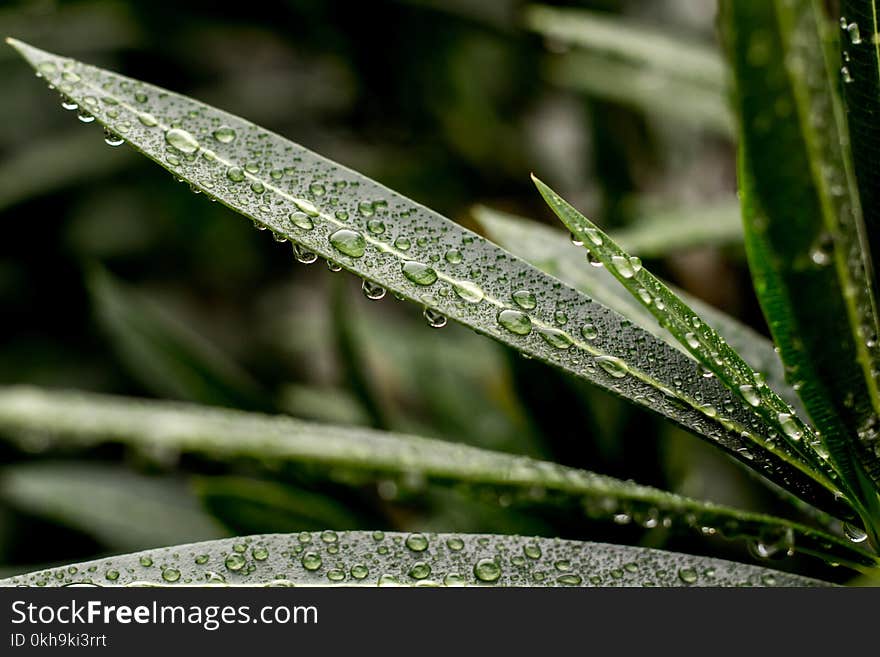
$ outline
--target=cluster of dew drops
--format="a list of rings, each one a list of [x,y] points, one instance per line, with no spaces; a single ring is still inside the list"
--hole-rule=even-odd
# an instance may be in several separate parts
[[[849,22],[846,17],[842,16],[839,21],[841,30],[846,33],[850,44],[853,46],[861,46],[865,41],[862,36],[859,26],[856,22]],[[848,50],[844,50],[842,54],[843,62],[840,71],[841,78],[843,82],[848,84],[855,81],[849,68],[850,54]],[[873,35],[876,41],[879,35]]]
[[[503,329],[516,336],[528,336],[535,328],[529,312],[537,307],[536,295],[528,289],[517,289],[511,295],[512,303],[497,312],[496,320]],[[64,93],[65,85],[73,86],[82,80],[73,70],[63,70],[61,74],[61,105],[65,110],[76,111],[79,121],[89,124],[96,120],[93,112],[100,104],[95,96],[86,96],[81,105]],[[367,241],[362,233],[342,226],[328,237],[334,250],[351,258],[359,258],[364,255]],[[417,261],[404,259],[401,266],[403,277],[418,287],[429,287],[442,278],[433,267]],[[292,225],[301,230],[311,230],[321,213],[310,200],[298,198],[292,200],[298,208],[287,217]],[[165,141],[175,151],[191,157],[203,147],[188,131],[172,126],[165,134]],[[486,298],[484,291],[472,281],[452,279],[452,289],[459,298],[471,304],[478,304]],[[547,344],[560,351],[570,348],[575,342],[568,333],[558,328],[545,327],[536,331]],[[629,372],[626,364],[620,358],[599,355],[594,360],[611,377],[622,378]],[[369,300],[380,300],[386,296],[386,289],[380,284],[365,278],[362,283],[362,292]],[[447,323],[447,317],[437,310],[425,305],[423,314],[429,326],[442,329]],[[320,257],[305,246],[293,243],[294,258],[302,264],[314,264]],[[235,129],[224,125],[213,131],[211,136],[220,144],[231,144],[236,138]],[[251,171],[246,167],[230,166],[225,176],[233,183],[245,181]],[[118,147],[125,143],[125,139],[105,126],[103,139],[109,146]],[[378,217],[366,221],[367,230],[375,237],[385,232],[385,225]],[[580,335],[587,341],[594,341],[600,333],[593,323],[587,322],[581,328]],[[375,203],[363,202],[359,204],[359,212],[369,218],[385,203],[380,201]],[[460,250],[453,248],[446,251],[445,258],[452,266],[461,263],[463,258]],[[139,112],[136,117],[145,127],[156,127],[160,123],[149,113]],[[407,252],[411,246],[409,238],[401,236],[392,243],[398,252]],[[53,62],[45,62],[38,67],[37,76],[42,77],[58,70]],[[554,314],[554,323],[560,327],[569,320],[562,310]],[[257,194],[265,190],[265,185],[255,179],[250,186]],[[328,259],[327,266],[333,272],[341,271],[342,265]],[[139,104],[147,101],[147,95],[139,91],[134,98]],[[110,119],[118,118],[118,110],[112,107],[105,112]],[[104,96],[104,102],[111,105],[119,103],[110,96]],[[634,258],[633,263],[627,262],[625,266],[639,268],[641,264]],[[255,221],[256,228],[266,230],[265,225]],[[286,241],[283,236],[276,234],[277,241]],[[192,192],[199,193],[199,188],[191,186]]]

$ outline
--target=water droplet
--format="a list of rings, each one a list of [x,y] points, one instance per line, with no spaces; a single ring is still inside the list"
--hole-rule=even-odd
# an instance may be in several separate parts
[[[629,259],[623,256],[615,255],[611,258],[613,266],[620,276],[626,279],[633,278],[635,271]]]
[[[61,93],[60,98],[61,107],[66,110],[70,111],[77,110],[79,107],[78,103],[77,103],[67,96]]]
[[[309,251],[307,247],[297,244],[293,244],[293,252],[296,259],[303,264],[312,264],[317,261],[318,257],[314,252]]]
[[[119,577],[119,571],[117,570],[111,569],[106,571],[105,578],[110,581],[117,581]]]
[[[375,235],[379,235],[384,233],[386,229],[384,222],[378,219],[372,219],[367,222],[367,229],[370,233]]]
[[[848,67],[843,65],[840,70],[841,77],[845,83],[850,83],[854,80],[852,76]]]
[[[456,281],[453,285],[453,289],[458,296],[469,303],[478,303],[484,299],[484,292],[480,287],[473,283],[468,281]]]
[[[136,102],[141,103],[146,103],[148,100],[148,95],[142,92],[136,92],[134,95]]]
[[[435,270],[429,266],[416,261],[405,261],[402,265],[402,271],[405,277],[414,284],[422,286],[428,286],[433,284],[438,278]]]
[[[864,529],[856,525],[849,523],[843,523],[843,529],[844,533],[847,538],[854,543],[861,543],[866,541],[868,537]]]
[[[228,144],[234,141],[236,137],[236,132],[230,126],[224,125],[212,132],[213,138],[217,141],[224,144]]]
[[[447,323],[447,317],[441,313],[431,308],[424,308],[423,314],[429,326],[433,328],[443,328]]]
[[[342,266],[330,260],[325,260],[329,271],[336,273],[340,272],[342,270]]]
[[[452,537],[447,540],[446,544],[449,549],[455,551],[459,551],[463,549],[465,545],[463,539],[456,537]]]
[[[345,572],[341,569],[335,568],[328,571],[326,575],[329,580],[335,582],[343,581],[345,578]]]
[[[570,233],[570,239],[571,243],[575,246],[583,246],[584,242],[576,235],[574,233]]]
[[[177,581],[180,579],[181,575],[180,571],[174,568],[167,568],[162,571],[162,579],[167,582],[172,583]]]
[[[802,433],[799,429],[798,425],[795,421],[790,413],[777,413],[777,419],[785,434],[793,440],[797,441],[801,439]]]
[[[381,587],[390,586],[399,586],[400,582],[396,576],[389,574],[382,574],[378,580],[377,585]]]
[[[313,230],[314,225],[311,217],[302,212],[294,212],[289,215],[289,219],[292,224],[298,228],[305,230]]]
[[[394,246],[399,250],[404,252],[409,250],[411,246],[411,243],[409,239],[404,237],[398,237],[394,242]]]
[[[423,561],[415,562],[408,573],[413,579],[421,580],[427,578],[431,573],[431,569],[430,565]]]
[[[500,566],[493,559],[487,558],[482,558],[475,565],[473,571],[478,580],[485,582],[495,582],[500,578],[502,571]]]
[[[196,152],[200,146],[198,141],[188,132],[179,128],[172,128],[165,133],[165,139],[168,144],[179,151],[185,154],[191,154]]]
[[[564,585],[575,586],[582,584],[582,579],[579,575],[575,574],[567,574],[569,575],[564,575],[557,578],[557,582]]]
[[[592,251],[588,251],[586,257],[587,261],[590,265],[594,267],[599,268],[603,267],[603,263],[598,257],[594,255]]]
[[[67,82],[75,83],[81,80],[80,76],[76,73],[71,71],[66,71],[62,73],[62,79]]]
[[[369,280],[363,280],[362,285],[362,290],[364,294],[368,299],[375,300],[381,299],[385,296],[386,292],[385,288]]]
[[[313,203],[305,199],[297,198],[293,200],[294,205],[296,205],[298,209],[306,214],[311,217],[315,217],[320,214],[318,210]]]
[[[330,242],[334,248],[344,254],[353,258],[359,258],[364,255],[366,243],[364,237],[358,232],[346,228],[342,228],[331,234],[329,238]]]
[[[83,123],[89,124],[95,121],[95,117],[91,113],[81,108],[76,117]]]
[[[365,565],[361,564],[356,564],[352,566],[350,571],[353,578],[359,580],[363,579],[367,577],[369,573],[369,569]]]
[[[588,340],[595,340],[598,336],[598,331],[594,325],[589,322],[582,327],[581,332],[584,338]]]
[[[104,140],[106,144],[112,147],[116,147],[122,145],[125,140],[121,137],[110,130],[109,128],[105,127],[104,130]]]
[[[311,551],[306,551],[301,558],[301,563],[304,568],[309,571],[314,571],[319,569],[322,565],[322,558],[318,553]]]
[[[701,346],[698,338],[695,333],[691,332],[687,332],[684,337],[688,345],[693,349],[697,349]]]
[[[854,22],[845,26],[845,29],[849,35],[850,41],[853,45],[858,45],[862,43],[859,26]]]
[[[458,573],[451,572],[446,574],[443,579],[443,585],[450,587],[458,587],[466,585],[466,581],[464,577]]]
[[[227,569],[234,572],[240,571],[246,565],[246,561],[245,557],[238,553],[233,553],[226,558],[224,563]]]
[[[423,534],[415,533],[407,536],[405,543],[406,547],[415,552],[421,552],[427,549],[429,543],[427,538]]]
[[[739,385],[739,390],[747,403],[754,407],[760,406],[761,401],[760,397],[754,386],[747,384]]]
[[[532,329],[532,322],[528,315],[520,311],[509,309],[505,309],[500,312],[497,317],[499,324],[512,333],[519,335],[528,335]]]
[[[542,552],[538,544],[532,543],[528,543],[523,546],[523,552],[525,555],[527,557],[534,560],[538,559],[542,556]]]
[[[144,112],[139,112],[137,115],[139,122],[146,127],[154,127],[158,125],[158,121],[152,114]]]
[[[253,180],[250,185],[250,189],[256,194],[263,194],[265,191],[265,186],[262,182],[258,180]]]
[[[539,330],[539,334],[544,341],[551,346],[557,349],[569,349],[572,345],[571,338],[564,332],[556,329],[548,328]]]
[[[445,260],[451,264],[458,264],[462,262],[463,257],[460,251],[456,249],[449,249],[445,254]]]
[[[687,584],[691,584],[696,583],[698,579],[698,575],[696,571],[692,568],[683,568],[678,571],[678,575],[682,582]]]
[[[595,358],[596,363],[606,372],[615,378],[624,378],[628,372],[628,368],[624,362],[620,359],[612,356],[599,356]]]
[[[141,556],[139,560],[140,565],[143,567],[151,567],[153,564],[153,560],[148,556]]]
[[[530,291],[526,289],[516,290],[512,295],[513,301],[521,308],[528,310],[534,309],[537,304],[535,295]]]

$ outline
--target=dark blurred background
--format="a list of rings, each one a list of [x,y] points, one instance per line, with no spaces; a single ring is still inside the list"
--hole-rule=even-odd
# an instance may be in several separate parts
[[[0,49],[0,274],[0,381],[217,404],[343,424],[369,425],[527,454],[747,508],[788,512],[759,484],[699,440],[628,404],[456,326],[430,330],[416,308],[392,300],[368,302],[354,279],[318,264],[306,268],[245,219],[171,181],[167,172],[127,149],[104,146],[99,128],[79,124],[9,48]],[[612,47],[593,49],[538,31],[525,20],[526,3],[510,0],[433,0],[185,2],[7,0],[0,5],[0,33],[198,98],[245,117],[382,182],[477,231],[475,204],[554,223],[528,177],[535,170],[607,230],[624,230],[657,214],[672,226],[678,216],[700,217],[703,208],[735,208],[735,160],[721,78],[692,93],[643,63],[626,63]],[[0,565],[5,573],[112,552],[236,533],[354,527],[535,533],[658,546],[749,560],[745,547],[712,537],[588,521],[576,510],[537,513],[410,482],[384,482],[364,488],[332,484],[307,470],[268,474],[248,465],[207,463],[173,454],[141,454],[109,449],[60,456],[37,436],[27,450],[0,444]],[[712,245],[663,248],[645,258],[652,270],[764,332],[736,233]],[[717,56],[713,2],[707,0],[599,0],[549,4],[585,9]],[[817,566],[789,560],[778,565],[826,575]]]

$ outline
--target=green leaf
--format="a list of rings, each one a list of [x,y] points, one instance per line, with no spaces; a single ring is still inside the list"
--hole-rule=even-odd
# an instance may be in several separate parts
[[[750,565],[645,548],[541,538],[470,534],[417,534],[324,531],[314,533],[257,535],[172,547],[99,560],[12,577],[0,582],[0,586],[59,586],[90,583],[100,586],[156,586],[217,584],[259,586],[326,585],[355,586],[627,586],[828,586],[821,581]]]
[[[733,123],[724,98],[726,73],[724,62],[717,51],[710,45],[692,41],[623,19],[579,9],[532,6],[526,10],[524,18],[527,27],[553,42],[574,46],[577,50],[553,58],[547,71],[552,81],[604,98],[635,105],[651,113],[657,112],[678,119],[686,119],[727,134],[731,132]]]
[[[251,218],[258,227],[271,229],[277,238],[293,241],[300,260],[312,261],[320,254],[369,281],[430,309],[430,314],[448,317],[523,352],[655,410],[700,435],[707,436],[731,454],[816,505],[847,516],[846,501],[837,498],[834,491],[777,456],[752,444],[746,456],[742,422],[720,422],[707,406],[723,406],[729,393],[717,382],[703,378],[693,362],[613,312],[454,223],[375,182],[242,119],[177,94],[10,40],[12,44],[57,90],[75,100],[109,130],[208,196]]]
[[[108,547],[120,550],[133,550],[191,541],[217,538],[229,535],[216,521],[200,509],[193,495],[179,479],[138,475],[115,466],[62,462],[41,462],[6,466],[0,472],[0,494],[4,502],[26,513],[51,519],[61,524],[92,535]]]
[[[814,430],[798,418],[794,408],[784,402],[753,368],[728,344],[726,340],[665,284],[643,267],[640,260],[624,251],[605,233],[541,181],[533,177],[540,192],[548,204],[570,231],[581,241],[591,258],[603,265],[707,371],[712,373],[735,397],[723,408],[712,407],[710,411],[724,418],[737,406],[776,429],[772,434],[752,435],[753,440],[760,445],[833,487],[837,474]]]
[[[341,503],[327,496],[297,487],[276,482],[237,476],[199,476],[194,478],[194,488],[205,507],[235,533],[245,533],[256,531],[287,533],[304,530],[314,530],[326,527],[354,529],[362,526],[361,518]]]
[[[273,407],[254,380],[225,354],[154,301],[114,278],[105,270],[93,265],[89,270],[88,285],[98,320],[109,336],[119,355],[133,377],[141,381],[151,392],[178,399],[208,404],[255,410],[267,410]]]
[[[615,516],[651,527],[679,527],[703,532],[705,527],[725,537],[754,539],[779,551],[794,550],[858,567],[876,567],[880,561],[847,541],[780,518],[737,510],[542,461],[442,441],[359,428],[313,424],[288,418],[158,401],[135,400],[83,393],[50,392],[28,387],[0,388],[0,431],[16,443],[26,447],[32,434],[49,435],[55,448],[76,449],[119,443],[147,452],[195,454],[216,461],[254,460],[273,472],[295,463],[324,469],[337,481],[355,483],[391,479],[404,489],[409,481],[448,484],[504,499],[513,506],[536,507],[564,504],[579,506],[587,516],[603,520]]]
[[[836,68],[825,60],[821,35],[825,22],[817,3],[804,0],[786,3],[777,0],[760,3],[723,2],[722,26],[736,79],[735,105],[740,118],[741,144],[739,164],[748,256],[758,296],[777,346],[804,403],[855,502],[860,503],[866,524],[880,523],[877,493],[861,481],[867,477],[880,484],[877,419],[880,403],[876,377],[880,367],[880,353],[874,295],[871,288],[869,255],[865,249],[865,231],[847,150],[840,145],[849,141],[836,88]]]
[[[479,206],[472,212],[490,238],[525,260],[582,291],[601,303],[615,310],[639,326],[687,353],[683,346],[667,331],[660,326],[656,319],[643,305],[600,268],[584,267],[583,251],[572,244],[568,234],[535,221]],[[791,404],[798,406],[800,402],[796,392],[786,383],[783,366],[771,342],[741,322],[677,288],[670,286],[674,293],[718,331],[727,342],[764,376],[768,385],[776,390]],[[626,251],[640,255],[644,254],[640,238],[632,239],[628,232],[617,232],[611,236]],[[740,225],[738,209],[736,219]],[[670,241],[680,242],[671,236]]]
[[[877,155],[880,151],[880,42],[878,20],[880,9],[876,0],[843,0],[840,4],[840,27],[841,77],[847,113],[846,114],[855,175],[863,216],[867,229],[866,234],[874,264],[880,263],[880,168],[877,161]],[[876,268],[874,274],[874,286],[878,284]]]

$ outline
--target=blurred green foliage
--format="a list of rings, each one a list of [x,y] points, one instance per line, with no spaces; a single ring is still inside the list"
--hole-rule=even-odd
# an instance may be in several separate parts
[[[46,92],[9,50],[0,50],[0,216],[5,234],[0,242],[0,381],[184,400],[289,414],[321,421],[378,426],[544,458],[746,508],[771,510],[781,503],[751,478],[699,441],[631,406],[549,369],[527,361],[456,325],[432,331],[413,307],[363,299],[356,281],[317,265],[306,268],[227,209],[167,183],[167,173],[132,153],[103,146],[100,133],[46,100]],[[651,102],[633,94],[603,93],[602,61],[584,66],[579,48],[536,35],[525,23],[525,4],[512,0],[376,0],[370,1],[262,0],[222,5],[203,1],[28,0],[0,6],[0,33],[202,99],[300,142],[475,229],[471,209],[476,203],[552,222],[528,176],[532,169],[557,182],[557,188],[607,228],[639,225],[645,207],[662,207],[665,222],[692,208],[730,204],[735,188],[733,144],[718,126],[652,110]],[[7,572],[161,543],[182,520],[156,518],[168,530],[152,536],[107,526],[97,498],[119,487],[144,500],[134,521],[171,496],[204,539],[230,532],[290,531],[323,527],[518,532],[634,543],[700,552],[743,558],[742,547],[702,537],[587,522],[573,517],[535,517],[434,489],[413,494],[392,484],[369,488],[331,486],[318,479],[270,480],[241,466],[222,468],[163,455],[96,450],[64,463],[37,436],[25,452],[0,443],[0,568]],[[650,255],[652,269],[764,332],[739,247],[715,245]],[[591,9],[714,49],[714,3],[705,0],[585,1],[552,4]],[[67,506],[48,503],[42,482],[49,479],[76,502]],[[557,74],[580,63],[576,82]]]

